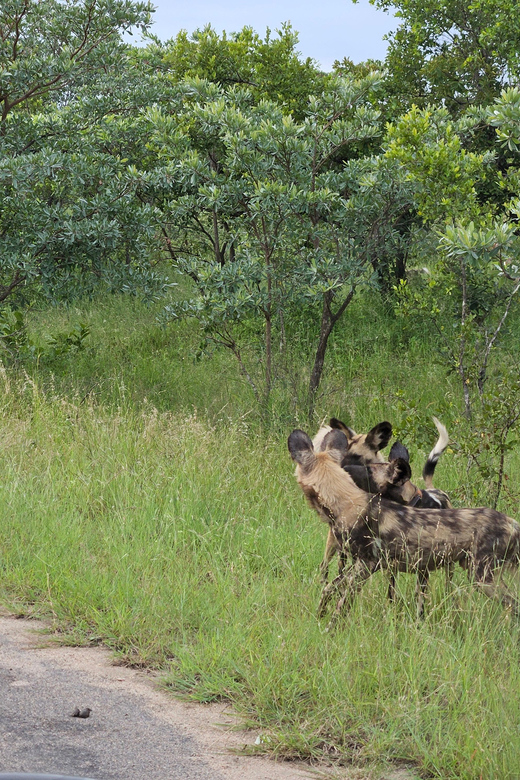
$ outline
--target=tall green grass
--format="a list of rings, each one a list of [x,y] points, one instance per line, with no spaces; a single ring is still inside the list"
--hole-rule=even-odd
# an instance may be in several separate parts
[[[257,427],[260,417],[251,389],[240,372],[235,358],[228,350],[211,348],[201,351],[202,336],[193,321],[180,321],[163,328],[158,319],[163,304],[146,307],[133,297],[108,296],[68,308],[33,311],[27,320],[32,339],[43,343],[49,336],[68,331],[80,321],[88,326],[90,334],[85,341],[85,349],[70,357],[24,365],[24,370],[46,391],[89,398],[105,405],[134,408],[150,403],[160,411],[201,412],[214,423],[243,420],[248,427]],[[446,380],[446,368],[441,361],[432,360],[436,347],[431,333],[421,327],[411,334],[406,333],[389,311],[366,311],[374,303],[361,297],[353,302],[331,337],[322,384],[319,391],[312,426],[332,414],[345,417],[360,430],[373,425],[390,412],[398,417],[413,411],[417,431],[417,410],[422,415],[419,428],[427,422],[422,444],[430,448],[436,434],[430,419],[432,414],[457,415],[462,407],[458,401],[456,381]],[[301,410],[306,409],[305,395],[314,356],[316,323],[303,313],[286,325],[288,350],[285,360],[275,360],[275,377],[271,413],[271,429],[282,432],[295,423],[310,424]],[[400,397],[402,410],[397,409]]]
[[[456,572],[453,591],[447,591],[443,573],[433,574],[423,623],[415,622],[414,577],[400,574],[395,604],[386,602],[386,579],[379,573],[368,583],[334,634],[315,616],[320,590],[318,571],[327,529],[308,508],[295,481],[285,442],[292,426],[300,422],[296,408],[281,404],[270,434],[256,426],[251,398],[230,358],[222,353],[198,362],[192,358],[199,336],[184,323],[163,331],[155,322],[153,310],[141,309],[136,302],[114,299],[75,310],[35,313],[32,326],[44,335],[81,318],[92,329],[88,350],[56,363],[0,372],[0,509],[0,599],[16,613],[48,617],[64,643],[104,642],[122,662],[162,669],[168,689],[199,701],[230,700],[245,722],[260,729],[258,750],[275,755],[375,767],[391,762],[413,764],[421,775],[441,778],[516,778],[520,776],[520,627],[503,608],[473,590],[462,572]],[[398,330],[385,315],[365,326],[362,307],[352,310],[349,327],[335,340],[316,418],[333,413],[362,430],[385,418],[409,436],[415,474],[436,437],[428,416],[438,414],[452,429],[458,419],[456,393],[422,341],[401,343]],[[464,478],[466,465],[455,451],[444,454],[436,472],[436,484],[450,491]],[[504,497],[502,508],[514,516],[518,509]],[[512,454],[508,467],[518,475],[518,462]],[[511,576],[511,586],[518,590],[517,576]]]
[[[0,396],[2,495],[1,542],[1,597],[17,613],[50,616],[66,642],[104,641],[124,662],[162,668],[169,688],[203,702],[228,698],[247,722],[261,729],[261,750],[286,757],[319,758],[371,766],[385,761],[412,762],[429,776],[468,778],[518,777],[520,766],[518,702],[520,691],[520,630],[505,611],[469,588],[463,576],[457,576],[454,594],[446,594],[443,575],[434,575],[425,622],[418,626],[414,618],[413,576],[401,575],[398,581],[400,594],[394,606],[385,601],[386,582],[379,574],[367,585],[349,615],[333,635],[315,615],[319,594],[318,571],[326,529],[306,506],[295,482],[284,440],[274,437],[264,440],[236,425],[212,426],[202,418],[161,413],[154,408],[114,411],[90,402],[46,395],[31,381],[18,386],[4,375]]]

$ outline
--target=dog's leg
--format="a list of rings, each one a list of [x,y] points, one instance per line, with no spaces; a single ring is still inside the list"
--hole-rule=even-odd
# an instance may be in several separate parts
[[[332,597],[339,592],[343,592],[342,585],[346,577],[352,568],[352,564],[346,572],[344,566],[340,572],[329,584],[325,583],[322,591],[318,608],[318,617],[323,617],[327,606]],[[341,559],[341,550],[340,552],[340,561]]]
[[[349,557],[347,553],[344,549],[340,549],[339,554],[338,572],[341,574],[343,573],[348,561],[348,557]]]
[[[451,598],[453,596],[455,589],[453,578],[454,574],[454,563],[447,563],[445,566],[445,591],[447,596]]]
[[[342,594],[337,604],[327,630],[332,629],[337,622],[344,609],[350,609],[355,596],[369,577],[376,571],[379,566],[379,561],[366,561],[358,558],[343,576],[338,588]]]
[[[338,543],[331,529],[329,527],[323,560],[320,565],[320,581],[324,586],[328,580],[328,571],[330,563],[335,554],[338,549]],[[340,568],[339,573],[341,574],[343,568],[340,562]],[[344,560],[343,565],[344,567]]]
[[[417,607],[417,619],[424,619],[424,601],[429,579],[429,570],[418,570],[416,587]]]
[[[395,600],[396,590],[396,581],[394,572],[391,570],[389,570],[389,575],[388,573],[389,581],[387,596],[388,600],[392,602]]]

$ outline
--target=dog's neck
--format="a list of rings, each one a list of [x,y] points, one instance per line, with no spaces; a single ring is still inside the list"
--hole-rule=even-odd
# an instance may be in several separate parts
[[[315,496],[324,511],[336,525],[347,528],[355,522],[360,515],[364,514],[374,494],[369,494],[357,487],[350,476],[326,453],[317,453],[313,468],[308,470],[297,467],[297,479],[303,491],[309,499],[311,494]]]

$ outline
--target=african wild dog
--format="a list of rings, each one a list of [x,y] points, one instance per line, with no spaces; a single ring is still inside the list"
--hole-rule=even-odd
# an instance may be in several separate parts
[[[375,426],[366,434],[356,434],[354,430],[343,423],[336,418],[331,418],[329,425],[322,428],[314,438],[314,446],[317,447],[330,428],[337,428],[343,431],[349,443],[348,452],[348,464],[353,465],[357,464],[362,465],[373,462],[384,462],[385,460],[380,451],[388,445],[392,436],[392,427],[391,423],[384,421]]]
[[[289,451],[296,464],[296,477],[310,505],[326,518],[341,550],[352,555],[354,562],[351,568],[343,572],[331,583],[324,587],[318,613],[323,614],[327,604],[336,592],[340,595],[332,621],[337,619],[344,608],[349,606],[365,581],[376,571],[390,567],[399,571],[415,571],[418,575],[418,594],[417,615],[422,616],[424,609],[424,597],[430,571],[456,562],[473,574],[476,586],[489,596],[497,598],[516,615],[520,615],[519,604],[502,582],[494,582],[495,571],[504,563],[520,564],[520,526],[516,521],[497,511],[485,508],[465,509],[419,509],[393,503],[376,494],[368,494],[358,487],[340,465],[348,450],[348,440],[340,430],[332,430],[323,438],[322,451],[316,452],[308,435],[300,430],[294,430],[288,438]]]
[[[448,446],[449,440],[446,428],[437,418],[432,417],[439,434],[438,440],[428,456],[422,474],[426,486],[424,490],[417,489],[412,501],[405,500],[400,502],[424,508],[451,508],[451,501],[445,492],[433,487],[433,477],[436,466],[441,456]],[[332,428],[336,428],[344,432],[349,442],[349,449],[342,465],[350,465],[356,463],[366,463],[379,462],[383,460],[378,450],[376,451],[365,445],[362,451],[358,448],[351,452],[351,446],[359,437],[347,426],[336,418],[331,418],[329,429],[325,428],[325,432]],[[400,458],[410,462],[410,457],[407,448],[400,442],[394,442],[389,454],[389,461]],[[390,426],[390,435],[387,441],[379,449],[385,448],[391,436],[392,428],[390,424],[385,422],[379,425]],[[325,434],[321,432],[320,440],[322,441]],[[316,436],[313,443],[316,450]]]
[[[352,475],[355,481],[357,476],[361,480],[369,478],[364,467],[368,464],[384,463],[384,458],[380,453],[388,444],[392,435],[392,424],[386,421],[377,424],[366,434],[356,434],[354,430],[335,418],[331,418],[329,426],[322,426],[313,440],[313,445],[316,450],[320,449],[324,438],[332,428],[340,428],[345,434],[349,443],[349,449],[342,466],[357,466],[356,473]],[[320,578],[323,583],[327,582],[330,562],[338,550],[338,546],[331,530],[329,528],[323,560],[320,565]],[[359,486],[373,492],[384,492],[392,483],[392,478],[388,472],[384,472],[381,476],[385,483],[384,489],[382,483],[379,490],[375,489],[374,483]],[[339,568],[341,573],[347,559],[340,554]],[[395,474],[395,478],[400,480],[400,475]]]
[[[433,488],[433,476],[438,460],[447,447],[449,439],[446,428],[434,417],[434,422],[439,432],[439,437],[424,466],[423,473],[427,489],[421,490],[410,481],[411,470],[407,481],[402,478],[403,470],[401,465],[399,479],[395,473],[392,479],[386,471],[382,472],[385,484],[378,484],[376,474],[378,466],[383,460],[380,450],[387,446],[392,434],[392,425],[387,422],[380,423],[367,434],[363,435],[357,434],[337,418],[331,418],[329,426],[322,427],[313,440],[314,449],[319,450],[326,434],[332,429],[339,429],[346,435],[349,445],[347,452],[341,463],[342,468],[349,473],[357,486],[370,493],[378,493],[389,500],[395,501],[401,504],[426,508],[450,508],[452,505],[446,492]],[[327,582],[330,562],[338,549],[334,535],[329,528],[324,555],[320,567],[320,578],[323,583]],[[409,464],[410,458],[407,448],[399,442],[394,442],[389,454],[389,463],[401,458]],[[392,600],[395,595],[395,579],[392,573],[390,577],[388,596]],[[343,570],[346,560],[345,555],[340,553],[339,574]]]

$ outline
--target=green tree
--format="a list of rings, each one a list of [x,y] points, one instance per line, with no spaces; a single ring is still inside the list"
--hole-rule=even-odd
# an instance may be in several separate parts
[[[489,498],[496,507],[503,486],[506,455],[513,442],[512,436],[520,421],[520,384],[516,359],[501,349],[501,338],[512,312],[517,312],[520,289],[520,241],[517,228],[520,211],[519,160],[516,147],[520,124],[520,103],[516,89],[504,93],[485,113],[484,119],[496,128],[496,146],[507,148],[511,158],[508,173],[501,183],[503,188],[502,203],[493,207],[478,199],[478,182],[487,176],[493,159],[491,152],[480,155],[464,151],[461,136],[469,129],[468,121],[453,122],[444,110],[438,111],[414,109],[389,129],[387,155],[399,164],[399,173],[414,187],[416,207],[423,220],[436,230],[438,238],[437,252],[421,282],[399,284],[399,310],[405,321],[415,322],[421,316],[436,329],[439,337],[439,353],[449,370],[458,375],[465,422],[459,437],[460,446],[489,488]],[[470,479],[465,500],[475,500]]]
[[[411,0],[371,0],[372,4],[384,10],[392,10],[401,22],[396,31],[388,35],[389,43],[386,61],[388,91],[396,112],[415,104],[422,108],[431,103],[445,105],[453,115],[461,114],[469,105],[489,105],[501,90],[518,82],[520,59],[520,21],[516,4],[513,0]]]
[[[144,54],[152,56],[159,67],[166,70],[175,81],[198,78],[210,81],[222,87],[240,85],[247,88],[255,102],[265,99],[275,102],[296,118],[302,118],[306,110],[309,95],[320,92],[328,77],[319,70],[311,58],[302,59],[297,50],[298,36],[287,22],[273,35],[268,28],[264,40],[251,27],[244,27],[241,31],[229,34],[223,32],[221,36],[209,25],[189,35],[186,31],[182,31],[173,39],[164,44],[155,41]]]
[[[106,134],[110,124],[107,118],[102,128],[97,121],[117,106],[108,107],[112,73],[121,73],[129,65],[130,47],[122,41],[122,34],[135,27],[145,28],[150,22],[150,3],[121,0],[94,0],[79,2],[51,0],[7,0],[0,7],[0,246],[0,302],[14,294],[36,288],[55,298],[80,293],[96,280],[107,277],[111,284],[120,287],[129,258],[140,253],[152,231],[150,207],[138,204],[133,196],[140,176],[124,156],[107,147]]]
[[[487,205],[481,203],[478,193],[478,183],[495,173],[492,167],[495,158],[493,152],[478,153],[467,150],[465,141],[480,121],[480,117],[453,120],[446,109],[430,107],[422,110],[414,106],[410,111],[400,117],[388,127],[384,144],[385,156],[399,165],[398,171],[401,178],[413,185],[415,206],[421,219],[430,224],[454,220],[461,214],[473,219],[484,210],[490,210]]]
[[[233,351],[263,410],[267,410],[277,368],[274,363],[285,355],[285,327],[293,312],[304,307],[321,309],[321,318],[309,376],[308,397],[311,412],[322,375],[328,339],[359,286],[376,281],[373,264],[377,246],[386,245],[388,252],[395,233],[393,226],[404,207],[403,186],[398,197],[389,184],[392,164],[368,160],[362,170],[358,157],[360,145],[380,133],[379,114],[371,105],[371,92],[378,86],[377,73],[358,80],[350,78],[330,80],[329,88],[310,100],[305,120],[298,122],[275,104],[261,100],[256,106],[249,92],[235,88],[225,91],[200,80],[185,86],[184,116],[172,115],[154,108],[148,115],[155,123],[155,134],[151,142],[168,162],[162,182],[169,182],[170,195],[165,194],[162,206],[172,258],[177,268],[192,278],[198,293],[190,301],[169,308],[169,316],[191,314],[201,319],[209,338]],[[261,352],[250,349],[252,338],[258,322],[264,323]]]

